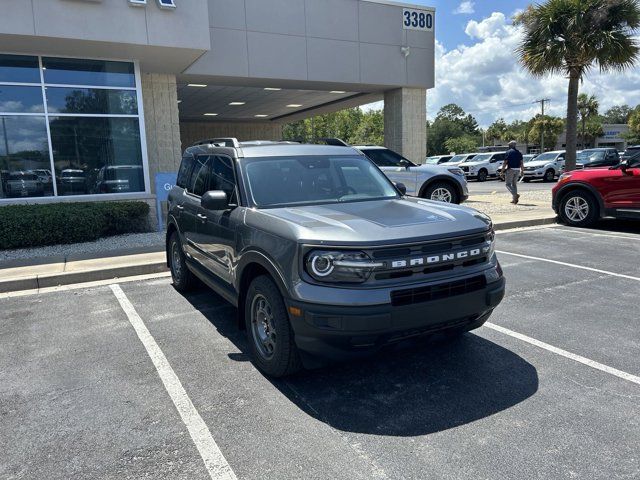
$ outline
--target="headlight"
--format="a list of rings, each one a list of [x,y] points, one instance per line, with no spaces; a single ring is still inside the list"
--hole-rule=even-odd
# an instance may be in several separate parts
[[[569,173],[562,173],[564,174],[560,175],[558,182],[561,182],[569,180],[571,178],[571,174]]]
[[[449,168],[448,171],[453,174],[455,175],[464,176],[464,172],[461,169],[457,168]]]
[[[361,283],[367,280],[375,268],[385,266],[381,263],[373,262],[366,253],[357,251],[353,252],[323,251],[316,250],[307,254],[305,261],[305,267],[308,274],[314,279],[321,282],[342,283]]]

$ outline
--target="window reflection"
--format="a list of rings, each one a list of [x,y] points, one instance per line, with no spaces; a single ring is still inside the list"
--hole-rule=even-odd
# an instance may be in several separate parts
[[[50,117],[50,127],[58,191],[58,195],[73,195],[86,194],[140,192],[144,191],[144,180],[138,118],[97,118],[75,117]]]
[[[33,56],[15,55],[4,55],[0,54],[0,82],[27,83],[41,83],[38,58]]]
[[[118,87],[128,87],[132,88],[136,86],[133,63],[122,62],[79,59],[43,57],[44,79],[46,84],[84,85]]]
[[[49,113],[70,113],[93,114],[120,114],[135,115],[138,113],[136,91],[132,90],[112,90],[69,88],[47,87],[46,91],[47,103]]]
[[[24,86],[0,85],[0,113],[44,113],[44,106],[42,98],[42,88],[38,86]]]
[[[44,196],[53,194],[53,182],[51,173],[45,120],[44,116],[0,116],[0,198],[7,198]]]

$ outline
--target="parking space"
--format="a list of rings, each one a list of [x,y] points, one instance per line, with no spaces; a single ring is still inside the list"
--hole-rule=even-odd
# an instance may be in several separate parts
[[[275,381],[263,377],[247,359],[245,334],[238,330],[234,309],[206,289],[182,297],[166,278],[43,294],[0,299],[0,417],[2,421],[0,477],[17,478],[267,478],[591,478],[637,478],[640,474],[640,331],[638,325],[640,231],[629,225],[616,223],[592,231],[557,227],[502,232],[498,236],[500,259],[508,279],[508,295],[486,326],[453,343],[424,339],[361,362],[343,364]]]

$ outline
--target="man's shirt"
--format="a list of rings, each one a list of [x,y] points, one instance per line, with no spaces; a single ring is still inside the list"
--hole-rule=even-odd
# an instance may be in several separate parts
[[[507,163],[509,168],[513,169],[517,169],[521,168],[523,157],[521,153],[516,149],[511,149],[507,151],[506,156]]]

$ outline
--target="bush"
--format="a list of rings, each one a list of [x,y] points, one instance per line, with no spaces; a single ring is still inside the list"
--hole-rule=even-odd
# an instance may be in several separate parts
[[[20,248],[93,241],[102,237],[119,234],[148,231],[148,223],[149,205],[143,202],[94,202],[90,203],[67,203],[24,205],[9,205],[0,207],[0,249]]]

